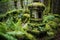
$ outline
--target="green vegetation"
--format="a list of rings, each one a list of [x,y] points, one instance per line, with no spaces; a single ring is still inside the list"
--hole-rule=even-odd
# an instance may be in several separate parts
[[[29,15],[24,13],[24,11],[21,10],[18,10],[18,11],[15,10],[15,11],[10,11],[10,12],[7,12],[7,14],[6,14],[4,17],[1,18],[3,18],[6,17],[6,15],[9,15],[9,16],[7,16],[7,20],[5,22],[0,22],[0,34],[2,36],[2,39],[4,37],[4,39],[7,39],[7,40],[18,40],[19,38],[25,39],[25,40],[38,40],[39,37],[38,38],[36,38],[37,37],[37,35],[40,35],[40,33],[43,33],[46,32],[47,35],[46,36],[47,36],[47,38],[45,38],[49,40],[49,38],[54,38],[55,35],[58,27],[59,29],[58,22],[60,23],[60,21],[56,20],[56,18],[60,20],[60,17],[56,15],[50,15],[51,14],[43,16],[43,21],[39,24],[36,23],[35,25],[34,23],[30,23],[30,25],[29,25],[29,19],[27,19],[28,21],[26,21],[27,24],[26,24],[26,26],[25,25],[23,27],[22,24],[24,24],[22,23],[23,21],[22,20],[24,20],[24,18],[27,18],[27,17],[29,18],[29,16],[26,16],[26,15]],[[23,14],[23,18],[19,17],[18,15],[22,13]],[[14,17],[13,15],[15,15]],[[17,18],[15,18],[15,17],[17,17]],[[16,19],[18,20],[16,21]],[[12,18],[15,18],[15,19]],[[50,37],[48,38],[48,37]],[[17,15],[17,16],[16,16]],[[25,16],[25,17],[24,16]],[[18,19],[17,19],[18,18]],[[25,20],[26,20],[26,19]],[[4,21],[4,20],[3,20]],[[14,20],[15,20],[15,21]],[[57,21],[58,21],[58,22]],[[27,26],[28,25],[28,26]],[[35,26],[36,26],[36,27]],[[47,35],[48,35],[48,36]]]
[[[42,16],[41,20],[39,18],[35,19],[34,18],[33,19],[30,17],[32,15],[30,14],[32,10],[30,11],[29,9],[23,9],[23,4],[22,4],[23,1],[21,0],[22,1],[21,4],[22,5],[22,9],[14,9],[14,10],[12,10],[5,13],[5,14],[2,15],[2,13],[0,17],[0,38],[1,38],[1,40],[19,40],[20,39],[20,40],[38,40],[42,38],[45,38],[45,40],[50,40],[50,39],[53,39],[55,36],[59,27],[60,27],[60,16],[58,14],[52,14],[48,12],[50,11],[50,7],[49,7],[43,11],[46,11],[46,12],[43,12],[43,14],[42,15],[44,14],[44,16]],[[34,3],[27,6],[34,6],[36,8],[35,10],[37,10],[37,13],[39,9],[37,10],[37,8],[40,8],[40,7],[45,7],[45,5],[41,3],[41,4],[38,1],[37,3]],[[7,2],[7,0],[3,0]],[[48,6],[50,6],[50,4]],[[41,16],[40,14],[39,16]],[[42,9],[42,10],[44,10]],[[47,10],[49,10],[47,11]],[[38,6],[38,7],[37,6]],[[37,8],[36,8],[37,7]],[[47,13],[47,14],[46,13]],[[32,21],[31,21],[32,20]]]

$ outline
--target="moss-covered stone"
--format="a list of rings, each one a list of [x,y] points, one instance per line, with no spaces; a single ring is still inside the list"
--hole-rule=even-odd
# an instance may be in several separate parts
[[[27,6],[36,6],[34,7],[39,6],[41,7],[41,6],[45,7],[46,6],[42,3],[38,2],[35,2]]]

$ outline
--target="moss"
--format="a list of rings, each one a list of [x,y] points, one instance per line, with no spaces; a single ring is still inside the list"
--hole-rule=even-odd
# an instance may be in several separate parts
[[[23,12],[25,15],[26,13],[29,14],[30,13],[29,9],[24,9]]]
[[[53,39],[55,35],[55,34],[56,33],[50,31],[48,32],[47,33],[51,40],[52,37]]]
[[[27,6],[41,6],[45,7],[46,6],[42,3],[38,2],[35,2]]]
[[[32,34],[28,33],[26,33],[26,35],[27,39],[32,40],[37,40]]]
[[[49,26],[51,25],[46,24],[45,29],[47,31],[49,31],[53,29]]]
[[[48,22],[48,24],[54,29],[55,29],[59,26],[58,25],[56,22],[52,21]]]

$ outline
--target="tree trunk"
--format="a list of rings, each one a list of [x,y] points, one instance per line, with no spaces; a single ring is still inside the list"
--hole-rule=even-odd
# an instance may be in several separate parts
[[[6,13],[7,11],[12,10],[15,8],[14,5],[13,1],[11,0],[10,0],[6,2],[3,1],[2,3],[0,0],[0,15],[2,13]]]
[[[20,0],[21,7],[23,8],[23,0]]]
[[[54,11],[51,11],[55,14],[56,12],[56,14],[60,14],[60,0],[53,0],[52,3],[53,1],[52,10]]]

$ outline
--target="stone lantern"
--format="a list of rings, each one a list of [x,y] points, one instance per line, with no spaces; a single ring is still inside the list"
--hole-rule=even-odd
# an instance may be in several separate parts
[[[38,21],[39,22],[42,18],[43,12],[45,8],[45,5],[44,4],[37,1],[32,3],[28,6],[28,8],[30,11],[30,21],[33,21],[37,22]]]

